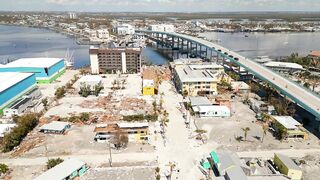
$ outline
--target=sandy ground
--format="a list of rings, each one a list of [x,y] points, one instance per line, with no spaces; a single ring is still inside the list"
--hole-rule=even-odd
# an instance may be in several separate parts
[[[92,168],[83,179],[92,179],[96,177],[100,179],[154,179],[154,166],[159,166],[162,177],[169,172],[169,164],[176,164],[171,177],[186,180],[199,179],[205,177],[198,168],[199,162],[204,155],[207,157],[212,150],[229,150],[237,152],[240,157],[254,157],[258,156],[271,157],[276,150],[295,157],[297,154],[304,155],[316,152],[320,153],[319,141],[316,137],[310,134],[310,140],[301,142],[297,141],[286,142],[281,143],[277,140],[268,132],[262,144],[259,139],[262,135],[262,127],[256,121],[254,112],[250,110],[248,106],[236,99],[232,104],[231,109],[233,115],[229,118],[209,118],[203,119],[197,118],[193,118],[192,122],[195,122],[198,128],[208,131],[205,135],[208,139],[204,144],[200,141],[195,139],[196,133],[195,134],[196,127],[194,123],[191,124],[190,128],[187,128],[183,117],[177,106],[182,100],[182,96],[176,93],[171,82],[165,80],[160,87],[160,92],[164,92],[164,108],[169,114],[169,121],[164,138],[158,133],[155,134],[154,131],[160,131],[159,123],[154,123],[150,124],[150,145],[145,145],[134,143],[129,143],[128,148],[120,151],[112,150],[112,158],[114,163],[126,167],[121,168],[107,167],[104,165],[109,163],[109,150],[107,144],[96,143],[93,139],[94,135],[93,130],[95,125],[77,126],[73,126],[66,135],[46,135],[44,142],[39,144],[35,147],[21,156],[16,158],[9,158],[9,156],[3,156],[3,161],[11,166],[13,170],[13,177],[19,177],[19,174],[26,174],[26,177],[32,177],[35,172],[39,172],[47,160],[46,156],[50,157],[73,158],[78,158],[88,163]],[[85,108],[78,106],[85,99],[76,95],[68,95],[60,100],[60,105],[52,108],[47,112],[46,116],[55,115],[66,116],[70,113],[77,112],[100,112],[104,110],[97,108]],[[115,96],[120,100],[124,98],[131,97],[141,98],[147,100],[150,105],[155,97],[145,96],[141,97],[141,77],[138,75],[131,75],[122,78],[126,79],[125,89],[115,91]],[[117,77],[117,75],[107,75],[103,80],[105,89],[103,93],[106,94],[111,91],[112,83]],[[234,137],[243,135],[241,128],[250,127],[248,135],[247,141],[237,142]],[[318,165],[309,166],[304,167],[305,174],[317,175],[319,168],[317,169]],[[139,162],[152,163],[146,166],[146,164],[128,167],[128,164],[136,163]],[[22,169],[26,164],[36,168],[30,171]],[[86,98],[94,101],[97,97],[91,96]],[[306,176],[307,179],[312,176]],[[159,96],[155,99],[159,100]]]
[[[234,100],[231,107],[232,115],[230,118],[195,118],[195,121],[199,128],[207,131],[208,143],[216,142],[220,145],[219,149],[224,150],[243,151],[260,150],[283,149],[289,149],[293,148],[298,149],[306,149],[319,148],[320,150],[319,139],[311,133],[308,135],[310,136],[309,140],[292,140],[288,142],[281,142],[274,137],[271,132],[267,132],[263,142],[260,141],[263,135],[262,125],[258,122],[256,122],[255,114],[248,106],[244,104],[239,100]],[[235,136],[240,136],[244,137],[244,133],[241,128],[244,128],[249,126],[250,130],[247,136],[247,141],[242,141],[240,142],[236,141]]]
[[[173,180],[177,177],[180,179],[199,179],[203,177],[203,175],[197,167],[199,161],[200,161],[202,153],[208,154],[210,150],[215,148],[215,144],[208,144],[200,148],[196,141],[192,139],[194,127],[191,129],[186,128],[181,112],[177,109],[176,105],[182,101],[182,96],[176,94],[173,90],[172,84],[165,80],[160,87],[160,91],[165,94],[164,99],[164,107],[169,114],[169,122],[165,135],[166,139],[164,140],[159,137],[156,145],[157,149],[156,153],[158,158],[159,163],[160,171],[162,175],[166,174],[169,168],[169,164],[171,163],[176,165],[173,174]]]
[[[107,93],[113,92],[113,97],[116,101],[120,101],[124,98],[141,98],[147,101],[151,106],[153,98],[145,96],[141,96],[141,89],[142,85],[141,84],[142,80],[139,74],[125,75],[120,76],[113,74],[109,74],[104,76],[102,82],[104,89],[100,92],[101,96],[105,96],[109,94]],[[97,101],[98,97],[91,95],[86,98],[82,97],[76,93],[74,94],[67,94],[66,96],[59,100],[59,104],[51,108],[46,112],[45,117],[48,117],[54,115],[58,115],[62,117],[66,117],[71,114],[75,114],[85,112],[103,112],[104,110],[100,108],[89,108],[81,107],[81,104],[85,101]],[[124,85],[125,89],[113,90],[111,89],[113,85],[114,80],[119,80],[121,88],[123,79],[125,81]],[[77,81],[73,87],[77,89]],[[45,91],[50,91],[50,87],[44,87],[49,89]]]
[[[97,108],[84,108],[80,106],[79,106],[83,101],[88,100],[93,101],[97,100],[97,97],[93,96],[90,96],[86,98],[78,96],[73,96],[69,95],[59,100],[59,105],[55,106],[51,108],[46,112],[44,116],[47,117],[54,115],[58,115],[61,117],[67,117],[71,115],[69,114],[76,114],[84,112],[103,112],[103,109]]]
[[[155,180],[155,167],[149,166],[138,166],[136,167],[124,167],[116,168],[118,167],[110,168],[94,168],[89,170],[81,179],[86,180],[139,180],[137,179],[146,180]]]
[[[19,166],[9,167],[14,170],[9,174],[10,179],[17,180],[28,180],[33,179],[40,175],[46,168],[46,166],[44,165],[37,165],[33,166]]]
[[[108,154],[109,150],[108,143],[98,143],[94,141],[95,132],[93,132],[95,125],[86,126],[88,125],[79,126],[73,125],[70,130],[68,130],[66,135],[62,135],[46,134],[44,142],[39,144],[34,148],[22,155],[23,157],[59,156],[64,155],[79,155]],[[151,145],[129,142],[128,147],[125,149],[120,151],[112,150],[112,153],[116,154],[119,153],[151,153],[155,149]]]

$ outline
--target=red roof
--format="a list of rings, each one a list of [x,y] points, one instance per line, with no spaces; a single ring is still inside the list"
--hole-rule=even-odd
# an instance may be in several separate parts
[[[320,57],[320,51],[311,51],[309,54],[309,56],[318,57]]]

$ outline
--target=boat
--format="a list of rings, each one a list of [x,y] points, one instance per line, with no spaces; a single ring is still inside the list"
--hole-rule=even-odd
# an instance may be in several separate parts
[[[74,65],[74,49],[70,54],[69,49],[68,47],[64,60],[65,60],[65,64],[67,68],[72,68]]]

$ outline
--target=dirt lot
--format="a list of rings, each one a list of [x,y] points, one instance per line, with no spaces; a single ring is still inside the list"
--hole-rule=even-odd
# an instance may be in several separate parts
[[[86,112],[95,113],[102,118],[102,122],[105,118],[107,120],[109,119],[116,120],[120,118],[119,115],[128,115],[145,113],[149,113],[152,109],[151,105],[153,101],[153,98],[145,96],[141,96],[141,77],[137,74],[131,74],[129,75],[124,75],[120,76],[116,75],[106,75],[103,79],[103,84],[104,88],[101,93],[99,97],[94,96],[90,96],[86,98],[82,97],[76,93],[72,94],[67,94],[66,96],[59,100],[58,105],[51,108],[46,112],[45,117],[48,117],[54,115],[58,115],[61,117],[67,117],[73,114],[77,114],[82,112]],[[121,83],[112,85],[115,80]],[[114,87],[118,87],[118,86],[122,88],[118,89],[111,89]],[[112,116],[111,118],[106,116]]]
[[[275,138],[269,131],[264,139],[263,144],[260,139],[263,135],[262,125],[256,122],[255,114],[248,106],[244,104],[239,100],[235,100],[231,105],[232,116],[229,118],[196,118],[196,123],[200,129],[207,130],[208,143],[212,142],[216,142],[220,145],[219,149],[226,149],[236,151],[262,150],[277,149],[282,149],[293,148],[297,149],[314,148],[320,148],[319,142],[318,138],[309,133],[310,139],[305,141],[303,140],[299,141],[281,142]],[[244,133],[241,128],[244,128],[249,126],[250,130],[247,136],[247,142],[243,141],[239,142],[235,139],[236,136],[240,136],[244,137]]]
[[[93,140],[95,134],[93,131],[95,126],[93,125],[88,126],[84,125],[82,126],[72,126],[70,130],[68,131],[66,135],[58,135],[46,134],[43,142],[39,144],[35,147],[22,155],[21,157],[36,157],[43,156],[47,155],[48,156],[71,155],[81,155],[88,154],[86,155],[95,154],[105,154],[109,153],[108,144],[106,143],[98,143]],[[141,152],[140,148],[142,148],[144,152],[153,152],[153,147],[149,145],[145,145],[134,143],[129,142],[127,149],[119,151],[113,150],[113,153],[122,153]]]
[[[42,171],[46,169],[46,166],[17,166],[13,167],[9,167],[11,168],[11,172],[8,175],[9,179],[20,180],[26,180],[33,179],[40,175],[42,172]]]
[[[112,168],[97,168],[91,169],[80,179],[89,180],[140,180],[138,179],[145,180],[155,180],[155,173],[154,168],[156,167],[148,166],[141,167],[137,166],[139,167],[126,167],[116,168],[118,167]]]

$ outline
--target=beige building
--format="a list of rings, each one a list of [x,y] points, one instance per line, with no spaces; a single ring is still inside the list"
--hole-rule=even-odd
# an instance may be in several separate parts
[[[113,73],[119,72],[124,73],[136,73],[140,72],[141,68],[141,49],[139,48],[125,48],[119,47],[109,48],[97,48],[91,47],[89,51],[90,56],[91,70],[92,74]]]
[[[284,155],[280,154],[275,154],[274,157],[274,162],[277,167],[281,173],[286,175],[292,180],[301,180],[302,178],[302,172],[301,168],[296,165],[290,158]]]
[[[180,64],[173,65],[173,77],[176,87],[180,93],[185,94],[190,96],[207,95],[218,95],[217,85],[221,80],[229,76],[224,73],[223,67],[214,63],[198,63],[184,64],[178,63]]]

